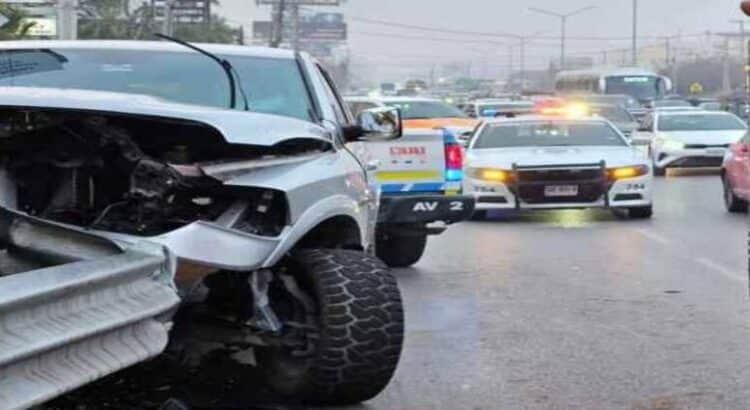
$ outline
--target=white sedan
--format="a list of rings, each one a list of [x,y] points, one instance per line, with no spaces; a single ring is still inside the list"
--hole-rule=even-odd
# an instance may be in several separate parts
[[[720,167],[730,144],[737,142],[747,133],[747,125],[740,119],[731,113],[708,111],[688,111],[686,112],[664,112],[658,113],[644,123],[640,138],[650,140],[650,150],[653,168],[656,175],[664,175],[668,167]]]
[[[475,133],[467,146],[466,169],[464,192],[476,196],[477,217],[482,217],[488,210],[503,209],[560,209],[603,208],[627,210],[631,218],[648,218],[652,216],[652,187],[653,177],[648,159],[642,152],[631,147],[627,139],[607,120],[597,117],[577,119],[529,116],[512,119],[495,119],[485,122]]]

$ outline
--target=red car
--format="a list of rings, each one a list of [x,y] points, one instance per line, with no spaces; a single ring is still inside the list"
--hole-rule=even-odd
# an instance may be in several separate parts
[[[727,210],[733,213],[740,213],[748,211],[748,202],[750,199],[750,133],[743,137],[740,141],[730,145],[729,149],[723,161],[721,175],[724,188],[724,198]]]

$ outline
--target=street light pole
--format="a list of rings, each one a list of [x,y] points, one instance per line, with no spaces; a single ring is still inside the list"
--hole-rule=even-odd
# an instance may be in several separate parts
[[[560,69],[564,69],[566,65],[566,27],[568,18],[596,8],[595,6],[590,6],[568,13],[560,13],[538,8],[530,8],[529,10],[537,13],[555,17],[561,19],[561,46]]]
[[[637,67],[638,63],[637,35],[638,21],[638,0],[633,0],[633,10],[632,33],[632,65]]]
[[[560,69],[563,70],[566,66],[566,36],[567,16],[561,16],[561,48],[560,65]]]

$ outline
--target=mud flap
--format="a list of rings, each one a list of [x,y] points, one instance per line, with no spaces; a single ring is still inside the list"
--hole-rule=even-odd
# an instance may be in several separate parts
[[[180,301],[173,283],[175,260],[164,247],[146,243],[125,247],[82,230],[52,223],[0,208],[0,342],[0,402],[3,408],[26,408],[43,402],[112,373],[157,355],[163,351],[167,343],[171,316]]]

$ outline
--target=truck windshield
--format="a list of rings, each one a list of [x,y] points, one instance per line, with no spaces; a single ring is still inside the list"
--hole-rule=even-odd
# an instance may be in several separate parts
[[[474,149],[482,149],[524,147],[577,146],[626,146],[625,141],[619,136],[615,130],[605,123],[560,121],[562,122],[541,122],[510,124],[488,124],[484,129],[473,146]]]
[[[132,50],[51,49],[0,50],[0,86],[11,86],[77,89],[147,95],[183,103],[226,108],[230,92],[225,72],[214,62],[199,53]],[[294,59],[223,55],[232,63],[240,77],[252,111],[310,120],[311,105],[298,67]],[[242,102],[238,101],[237,106],[242,108]]]
[[[654,100],[662,97],[663,92],[660,79],[655,76],[612,76],[606,78],[606,94],[622,94],[631,96],[640,100]]]
[[[466,114],[457,108],[437,101],[411,101],[406,100],[402,101],[390,101],[385,103],[389,106],[400,108],[404,119],[419,119],[442,118],[468,118]]]

